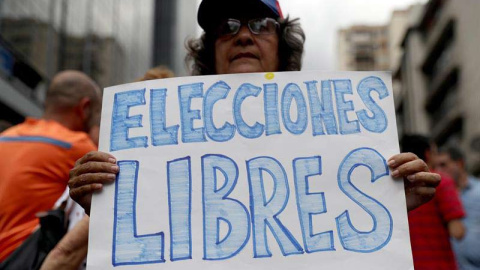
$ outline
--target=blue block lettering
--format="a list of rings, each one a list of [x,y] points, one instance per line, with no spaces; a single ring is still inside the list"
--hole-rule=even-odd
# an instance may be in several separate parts
[[[289,191],[287,175],[281,164],[273,158],[269,157],[259,157],[247,161],[247,166],[250,194],[250,204],[253,226],[254,258],[265,257],[271,257],[272,255],[268,247],[266,231],[267,226],[274,236],[284,256],[296,254],[303,254],[303,250],[292,234],[281,222],[278,216],[284,210],[289,198]],[[274,181],[274,189],[271,198],[267,199],[265,193],[263,175],[265,171]]]
[[[192,258],[192,247],[191,224],[191,202],[192,187],[191,172],[190,157],[179,159],[167,162],[167,170],[169,209],[170,237],[170,242],[171,246],[170,251],[170,257],[171,261],[184,260]]]
[[[227,122],[219,129],[215,127],[213,116],[213,109],[214,105],[218,100],[226,98],[231,88],[225,82],[221,81],[216,83],[210,87],[207,91],[205,95],[204,104],[204,111],[203,109],[205,126],[207,136],[214,141],[221,142],[227,141],[233,138],[235,131],[235,126]]]
[[[347,114],[348,111],[353,111],[354,107],[352,101],[345,101],[345,95],[348,94],[350,95],[353,94],[352,89],[352,85],[350,80],[333,80],[334,85],[338,115],[339,126],[341,135],[345,135],[348,134],[359,133],[360,129],[359,124],[357,120],[349,121]]]
[[[237,182],[238,176],[238,168],[235,162],[226,156],[216,155],[204,155],[202,159],[203,191],[202,201],[203,205],[204,239],[204,260],[224,260],[232,257],[239,253],[247,243],[250,236],[250,217],[247,208],[239,201],[228,197],[233,190]],[[227,235],[221,239],[220,234],[220,222],[228,223],[229,229]],[[219,189],[217,186],[217,172],[221,172],[224,177],[224,183]]]
[[[113,107],[112,120],[110,144],[110,151],[115,151],[136,148],[144,148],[148,147],[148,140],[146,136],[144,136],[129,138],[128,136],[130,128],[142,127],[142,115],[129,116],[129,111],[130,107],[142,105],[146,105],[145,96],[145,88],[140,90],[133,90],[115,94]]]
[[[389,170],[385,160],[382,155],[375,150],[370,148],[359,148],[349,153],[341,163],[337,176],[340,189],[353,201],[366,211],[370,215],[373,220],[373,226],[372,230],[364,232],[357,230],[353,225],[348,210],[344,212],[336,218],[337,227],[341,243],[344,248],[351,251],[365,253],[375,252],[383,247],[390,241],[393,227],[393,221],[390,212],[381,203],[362,192],[352,183],[351,174],[358,166],[364,166],[371,171],[371,182],[373,183],[384,176],[389,175]]]
[[[165,262],[164,257],[164,232],[146,235],[138,235],[136,227],[136,202],[139,161],[119,161],[118,164],[120,171],[115,182],[114,226],[113,235],[113,240],[112,263],[114,266],[159,263]]]
[[[200,112],[199,110],[191,110],[191,100],[194,98],[203,98],[203,83],[193,83],[195,84],[180,85],[178,89],[178,95],[179,99],[181,116],[182,132],[182,142],[187,143],[201,142],[205,142],[206,140],[203,127],[199,128],[193,128],[193,121],[196,119],[201,119]]]
[[[384,82],[380,78],[371,76],[364,79],[360,82],[357,88],[358,93],[367,108],[373,113],[372,117],[369,116],[366,110],[362,110],[357,113],[358,118],[363,127],[369,131],[377,133],[381,133],[386,130],[388,125],[388,121],[385,113],[379,105],[372,99],[371,92],[373,91],[377,92],[380,100],[381,100],[389,96],[388,90]]]
[[[177,125],[166,128],[166,103],[167,89],[152,89],[150,92],[150,116],[152,145],[156,146],[169,145],[174,145],[178,144],[178,132],[179,126]]]
[[[301,90],[297,84],[289,83],[285,88],[282,94],[282,114],[283,120],[285,127],[290,133],[298,135],[303,133],[307,127],[308,123],[308,114],[307,109],[306,102]],[[291,118],[290,111],[293,99],[295,99],[297,108],[297,116],[295,123]]]
[[[260,137],[264,131],[264,125],[257,122],[252,126],[249,126],[243,119],[241,111],[241,107],[243,102],[247,97],[252,96],[257,97],[260,93],[262,89],[251,84],[245,83],[240,86],[235,95],[234,100],[234,115],[235,123],[237,127],[239,134],[246,138],[252,139]]]
[[[266,119],[266,124],[265,128],[266,132],[266,136],[277,134],[281,134],[279,119],[278,106],[278,85],[274,83],[275,84],[264,84],[264,111]]]
[[[317,81],[307,81],[305,83],[307,87],[309,98],[311,114],[312,114],[311,120],[312,122],[313,136],[325,135],[323,125],[325,125],[326,130],[329,135],[334,134],[338,134],[337,126],[333,106],[331,87],[331,81],[321,81],[321,95],[322,99],[320,101],[319,95],[317,89]]]
[[[306,252],[309,253],[323,251],[335,250],[333,239],[333,231],[314,234],[313,231],[312,220],[312,216],[328,212],[327,211],[326,202],[323,192],[315,193],[310,193],[309,190],[308,177],[322,174],[321,165],[321,159],[320,155],[315,157],[303,158],[296,158],[293,162],[296,190],[297,205],[298,213],[302,229],[303,239]]]

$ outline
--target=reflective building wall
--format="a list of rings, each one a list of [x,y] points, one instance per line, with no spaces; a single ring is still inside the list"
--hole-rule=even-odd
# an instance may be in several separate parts
[[[151,45],[153,26],[153,0],[2,0],[0,8],[0,32],[6,41],[19,49],[43,73],[49,77],[58,70],[69,68],[81,69],[94,77],[99,76],[101,86],[106,86],[130,81],[144,73],[151,65]],[[98,54],[106,55],[110,54],[110,57],[99,59]],[[118,65],[121,69],[115,70]]]
[[[0,0],[0,118],[15,123],[22,121],[25,116],[41,116],[43,98],[49,81],[56,72],[66,69],[74,69],[81,70],[88,74],[103,87],[130,82],[144,74],[152,65],[153,8],[154,0]]]

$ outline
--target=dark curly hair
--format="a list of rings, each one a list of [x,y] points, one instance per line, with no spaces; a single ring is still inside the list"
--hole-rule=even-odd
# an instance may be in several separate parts
[[[302,64],[302,58],[304,49],[305,35],[303,30],[300,25],[298,18],[290,20],[288,16],[284,19],[280,19],[279,22],[280,26],[279,31],[279,71],[300,71]],[[215,67],[215,35],[209,32],[204,32],[200,38],[188,40],[186,45],[188,52],[185,62],[192,75],[209,75],[216,74]]]

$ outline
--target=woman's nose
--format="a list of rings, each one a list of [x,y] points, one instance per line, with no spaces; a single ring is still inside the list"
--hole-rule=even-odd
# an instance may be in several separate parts
[[[239,31],[235,36],[235,44],[244,45],[248,45],[253,44],[253,35],[249,29],[248,26],[244,25],[242,25]]]

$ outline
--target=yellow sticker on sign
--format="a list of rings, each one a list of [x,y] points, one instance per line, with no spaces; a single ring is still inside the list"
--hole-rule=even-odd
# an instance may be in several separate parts
[[[267,73],[266,72],[265,77],[267,80],[271,80],[274,79],[275,76],[274,73]]]

